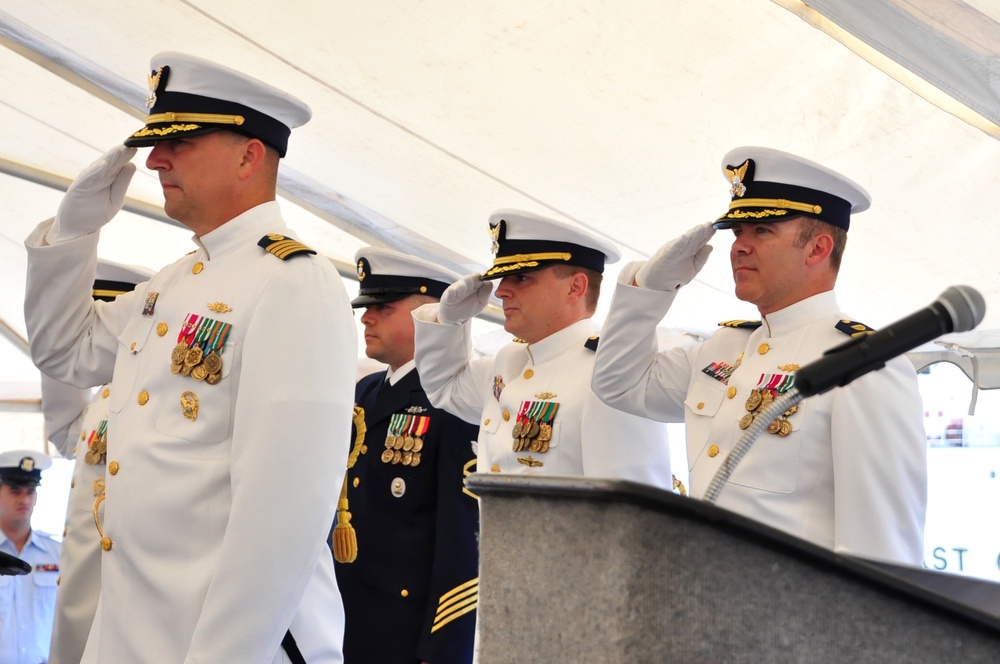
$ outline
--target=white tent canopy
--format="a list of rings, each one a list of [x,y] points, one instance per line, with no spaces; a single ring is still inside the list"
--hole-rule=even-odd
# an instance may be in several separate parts
[[[495,207],[520,207],[559,217],[606,235],[622,247],[625,262],[648,256],[661,242],[722,213],[729,200],[719,161],[732,146],[759,144],[795,152],[841,171],[870,190],[874,207],[854,220],[838,288],[840,304],[856,318],[877,329],[926,305],[951,284],[970,284],[987,298],[986,328],[1000,327],[1000,291],[995,257],[1000,237],[993,204],[1000,182],[1000,3],[995,0],[707,0],[505,1],[463,0],[324,2],[248,0],[6,0],[0,14],[0,140],[0,265],[7,287],[0,291],[0,394],[11,407],[37,408],[37,373],[23,354],[24,237],[37,222],[54,214],[62,190],[79,170],[141,125],[150,55],[162,50],[187,51],[254,74],[308,101],[315,118],[293,134],[280,181],[283,212],[304,240],[334,260],[349,278],[355,249],[369,243],[412,251],[466,272],[490,263],[486,218]],[[103,231],[99,252],[107,258],[157,269],[192,248],[188,232],[164,220],[156,176],[141,167],[130,189],[129,209]],[[696,282],[684,289],[663,325],[703,331],[726,319],[755,316],[752,306],[734,299],[727,257],[730,236],[722,232],[712,241],[717,250]]]

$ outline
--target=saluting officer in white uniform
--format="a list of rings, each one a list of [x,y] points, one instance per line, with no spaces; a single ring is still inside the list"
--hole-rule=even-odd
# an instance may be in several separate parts
[[[110,384],[99,387],[96,391],[70,386],[41,374],[42,408],[48,440],[56,446],[62,456],[76,458],[68,502],[59,565],[59,575],[49,660],[49,664],[76,664],[80,662],[95,613],[100,592],[101,555],[100,536],[95,524],[95,513],[102,519],[108,431]],[[122,293],[133,290],[136,284],[148,280],[154,273],[144,268],[99,259],[93,293],[95,299],[110,301]]]
[[[870,197],[858,184],[816,163],[772,149],[748,147],[730,151],[722,161],[732,200],[726,213],[715,222],[700,226],[661,247],[648,261],[630,264],[622,270],[598,352],[593,384],[595,392],[608,403],[627,412],[666,422],[685,422],[692,497],[701,498],[732,449],[768,402],[791,388],[796,370],[869,328],[841,313],[833,290],[852,214],[869,208]],[[720,492],[717,504],[838,552],[914,564],[921,563],[927,491],[926,442],[922,424],[922,406],[913,366],[902,357],[846,386],[807,399],[775,418],[738,464]],[[731,229],[735,235],[730,254],[737,298],[757,305],[762,321],[728,321],[703,344],[658,352],[655,329],[681,286],[690,282],[707,260],[714,228]]]
[[[26,312],[32,356],[42,372],[80,387],[110,382],[105,516],[100,526],[103,555],[101,596],[83,662],[342,662],[343,611],[326,541],[347,459],[356,357],[356,334],[346,290],[331,263],[289,236],[276,201],[277,170],[292,128],[307,122],[311,113],[301,101],[242,73],[188,55],[161,52],[151,60],[149,111],[145,126],[82,173],[67,192],[54,220],[42,223],[26,240],[29,257]],[[133,169],[134,147],[153,147],[145,164],[160,177],[167,214],[193,230],[196,249],[113,302],[93,302],[90,295],[99,229],[120,209]]]
[[[605,263],[616,261],[620,255],[614,244],[574,226],[525,211],[507,209],[495,211],[488,220],[496,260],[485,273],[467,275],[447,289],[438,304],[426,304],[414,311],[416,362],[423,385],[432,403],[468,421],[479,421],[477,472],[601,477],[632,480],[667,489],[672,487],[667,433],[663,425],[619,412],[600,402],[591,391],[590,380],[598,338],[591,318],[595,310]],[[471,319],[483,310],[497,278],[496,296],[503,302],[506,330],[518,337],[492,357],[471,359]]]

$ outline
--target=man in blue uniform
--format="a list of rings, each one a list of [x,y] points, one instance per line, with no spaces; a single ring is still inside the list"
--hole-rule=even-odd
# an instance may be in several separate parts
[[[32,572],[22,576],[0,576],[0,664],[36,664],[47,661],[53,622],[59,566],[60,544],[48,535],[31,528],[30,521],[36,502],[36,489],[41,480],[41,471],[51,465],[51,458],[44,454],[28,450],[13,450],[0,453],[0,551],[18,557],[32,566]]]
[[[413,664],[457,664],[471,662],[478,593],[478,506],[475,496],[463,488],[464,477],[474,471],[477,427],[430,405],[413,362],[414,347],[412,309],[434,301],[459,275],[427,261],[390,250],[369,247],[359,250],[355,257],[360,289],[351,306],[364,309],[362,320],[367,355],[389,366],[357,382],[353,443],[332,542],[346,616],[344,653],[347,664]]]

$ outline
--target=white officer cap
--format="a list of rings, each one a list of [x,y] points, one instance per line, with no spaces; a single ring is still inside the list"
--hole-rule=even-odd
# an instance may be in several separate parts
[[[867,210],[871,203],[871,197],[861,186],[837,172],[809,160],[777,150],[763,147],[742,147],[729,151],[722,160],[722,169],[730,185],[731,202],[727,211],[713,226],[717,229],[730,228],[734,222],[746,223],[779,221],[804,215],[812,216],[848,231],[851,214]]]
[[[93,288],[93,295],[94,299],[109,301],[124,293],[134,290],[138,284],[149,280],[153,275],[153,271],[143,267],[123,264],[108,260],[99,258],[97,263],[96,276]]]
[[[0,452],[0,484],[5,484],[13,486],[39,486],[41,479],[41,471],[50,467],[52,462],[51,457],[38,451],[21,449]]]
[[[501,278],[507,275],[540,269],[553,265],[572,265],[590,269],[603,274],[605,263],[615,263],[621,256],[614,244],[577,226],[522,210],[502,209],[492,213],[489,219],[489,229],[493,241],[492,250],[495,255],[493,266],[482,275],[483,280]]]
[[[163,52],[153,56],[148,81],[150,93],[146,100],[149,111],[144,127],[125,140],[125,145],[131,147],[148,147],[157,141],[203,134],[222,129],[257,138],[272,146],[284,158],[291,129],[305,124],[311,117],[311,110],[306,104],[293,96],[240,72],[194,56],[175,52]]]
[[[351,302],[354,308],[395,301],[417,294],[427,295],[439,299],[446,288],[461,277],[458,273],[420,258],[389,249],[370,247],[363,247],[356,252],[355,259],[359,284],[359,295]]]

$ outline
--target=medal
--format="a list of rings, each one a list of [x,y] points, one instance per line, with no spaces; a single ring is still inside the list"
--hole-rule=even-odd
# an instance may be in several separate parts
[[[200,363],[193,368],[191,372],[191,377],[197,380],[201,381],[206,379],[209,373],[204,363]]]
[[[207,373],[221,373],[222,367],[222,361],[220,356],[215,353],[215,349],[212,349],[206,357],[202,361]]]
[[[200,363],[203,355],[203,352],[200,346],[193,346],[187,350],[184,360],[185,365],[192,368]]]
[[[419,465],[421,458],[420,452],[414,452],[411,460],[410,467],[415,467]]]
[[[211,385],[217,384],[221,379],[221,373],[211,373],[206,377],[205,382]]]
[[[773,421],[769,424],[767,428],[767,432],[771,434],[776,434],[780,433],[782,420],[780,418]]]
[[[183,363],[187,349],[187,344],[183,343],[178,343],[171,352],[171,363],[179,365]]]
[[[410,447],[412,452],[417,453],[421,451],[424,445],[423,438],[429,428],[430,420],[430,416],[417,416],[417,421],[413,436],[413,445]]]
[[[393,452],[390,448],[383,451],[381,458],[382,463],[391,463],[393,456]]]
[[[780,428],[778,434],[779,436],[784,437],[788,436],[792,431],[792,427],[790,422],[785,419],[781,420]]]
[[[739,427],[744,430],[750,426],[754,420],[753,414],[747,413],[740,419],[739,423]]]
[[[753,390],[747,400],[745,406],[747,411],[752,412],[756,410],[761,405],[763,398],[760,390]]]

